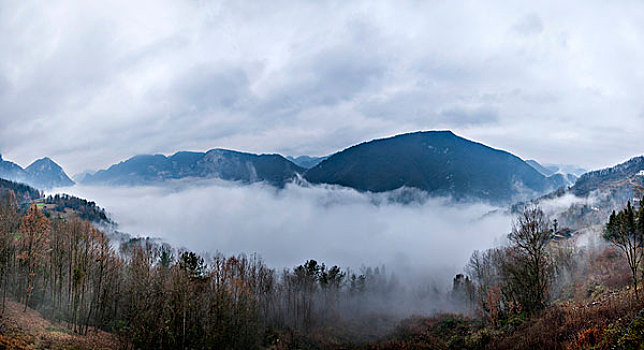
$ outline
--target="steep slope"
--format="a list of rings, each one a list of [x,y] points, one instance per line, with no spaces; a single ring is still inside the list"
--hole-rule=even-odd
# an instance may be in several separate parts
[[[91,327],[89,332],[85,335],[74,332],[65,324],[45,319],[39,312],[29,307],[23,313],[23,305],[9,298],[5,302],[4,314],[0,320],[0,349],[22,350],[35,349],[121,349],[125,346],[118,335],[110,333]]]
[[[305,173],[305,178],[312,183],[324,183],[341,185],[364,191],[380,192],[392,190],[405,186],[424,190],[434,195],[448,195],[458,199],[478,199],[498,203],[508,203],[519,198],[529,198],[555,189],[564,184],[561,177],[548,178],[512,154],[461,138],[448,131],[429,131],[412,133],[371,141],[354,146],[333,155]]]
[[[74,185],[74,183],[59,165],[49,158],[45,157],[35,161],[24,170],[27,174],[27,181],[33,186],[46,189],[50,188],[70,186]]]
[[[114,165],[105,170],[99,171],[92,175],[86,175],[81,182],[87,184],[120,185],[136,185],[157,183],[172,179],[178,179],[190,177],[205,178],[219,178],[224,180],[239,181],[246,183],[265,181],[273,185],[282,186],[297,174],[305,170],[279,155],[259,155],[222,149],[214,149],[207,152],[179,152],[169,157],[162,155],[139,155]]]

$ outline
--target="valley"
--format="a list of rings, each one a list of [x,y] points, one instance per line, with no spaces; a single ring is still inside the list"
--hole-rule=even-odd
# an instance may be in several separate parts
[[[20,0],[0,3],[0,350],[644,350],[644,73],[644,1],[619,1],[332,1]]]
[[[568,313],[570,319],[582,319],[577,310],[604,308],[608,300],[615,317],[632,317],[627,274],[619,263],[621,254],[603,240],[604,225],[611,210],[621,210],[626,201],[638,204],[644,164],[639,157],[614,167],[583,174],[570,186],[561,181],[566,177],[540,174],[537,162],[523,162],[519,157],[459,138],[450,132],[409,134],[359,145],[328,157],[307,170],[278,155],[267,158],[235,152],[179,153],[172,156],[136,157],[84,179],[82,184],[43,192],[19,183],[7,181],[0,185],[5,196],[21,197],[22,211],[40,211],[52,224],[46,245],[85,219],[85,226],[76,226],[100,239],[87,247],[111,240],[113,259],[144,254],[158,275],[166,253],[168,262],[180,270],[185,263],[208,274],[215,273],[220,265],[243,263],[239,268],[265,269],[275,285],[270,292],[275,303],[250,296],[259,308],[278,308],[277,314],[265,310],[257,315],[263,324],[281,325],[274,337],[288,339],[289,346],[312,341],[312,348],[334,348],[339,345],[368,349],[413,347],[458,340],[463,347],[475,349],[484,344],[497,348],[508,348],[508,340],[530,330],[539,319],[524,313],[521,321],[512,321],[513,311],[500,304],[497,312],[475,300],[486,283],[472,268],[474,259],[490,259],[504,251],[508,238],[517,216],[535,205],[543,209],[550,224],[556,218],[558,229],[549,231],[548,253],[568,267],[552,276],[556,282],[547,301],[555,308],[537,317],[555,317],[553,313]],[[300,292],[316,320],[299,320],[299,312],[278,300],[289,295],[279,292],[291,278],[303,278]],[[617,342],[623,337],[607,338],[603,334],[606,323],[596,323],[593,341],[582,337],[586,329],[573,322],[560,325],[576,343]],[[51,342],[47,336],[12,332],[16,348],[68,342],[74,338]],[[338,279],[334,306],[319,293],[329,293],[321,283],[330,270],[323,262],[329,262]],[[108,318],[91,322],[79,320],[69,326],[74,331],[92,325],[114,334],[125,335]],[[371,158],[388,166],[383,173],[397,175],[402,182],[389,186],[390,178],[377,175],[380,170],[363,168]],[[351,171],[375,175],[364,184],[384,183],[368,188],[341,179],[351,179]],[[27,303],[51,317],[47,303],[56,301],[45,294]],[[515,187],[504,179],[532,181],[533,189],[516,197]],[[123,288],[138,288],[125,271],[113,276]],[[421,161],[435,165],[417,170],[427,178],[420,183],[409,164]],[[481,172],[481,166],[494,167],[499,161],[509,174]],[[309,338],[310,326],[337,340]],[[471,172],[473,159],[477,159],[476,174],[490,179],[473,183]],[[503,322],[520,322],[521,330],[508,334]],[[427,190],[421,188],[439,178],[455,179]],[[455,333],[444,333],[444,321],[462,328]],[[129,330],[124,341],[142,346]],[[430,155],[402,156],[402,152],[412,154],[419,147]],[[344,324],[345,332],[330,326],[331,319]],[[91,297],[79,311],[92,313]],[[445,147],[444,141],[451,145],[436,158],[430,154]],[[544,338],[534,338],[527,344],[547,344]],[[102,286],[93,285],[95,298],[100,298]],[[346,307],[355,309],[353,316],[338,311]],[[614,331],[625,333],[626,323],[620,323]],[[508,198],[530,199],[510,205]],[[460,144],[477,150],[457,151]],[[368,146],[366,155],[353,155]],[[332,177],[320,180],[322,170]],[[10,294],[20,295],[20,284]],[[494,159],[484,163],[479,159],[490,156]],[[583,291],[589,288],[597,291],[586,295]],[[400,139],[403,145],[387,145]],[[558,339],[554,344],[572,343]],[[433,334],[420,336],[419,331]]]

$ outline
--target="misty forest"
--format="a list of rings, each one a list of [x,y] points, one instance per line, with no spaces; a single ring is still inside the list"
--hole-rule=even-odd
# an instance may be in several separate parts
[[[636,1],[384,1],[113,0],[105,2],[21,0],[0,3],[0,350],[214,349],[229,350],[483,350],[506,349],[581,350],[644,349],[644,75],[644,3]]]

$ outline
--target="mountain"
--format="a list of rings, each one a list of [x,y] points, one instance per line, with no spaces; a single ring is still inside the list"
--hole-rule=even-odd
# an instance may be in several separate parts
[[[544,167],[554,173],[568,174],[573,175],[577,178],[586,173],[587,171],[586,169],[578,167],[578,166],[562,164],[543,164]]]
[[[541,164],[535,160],[528,160],[525,162],[533,167],[538,171],[546,176],[550,176],[556,173],[559,173],[567,176],[570,175],[574,176],[575,179],[588,171],[577,166],[572,165],[560,164]]]
[[[96,171],[92,170],[86,170],[72,175],[72,179],[76,182],[78,183],[82,183],[87,175],[92,175],[96,173]]]
[[[596,225],[603,225],[610,214],[614,210],[621,210],[628,200],[638,205],[644,194],[644,156],[639,156],[612,167],[586,173],[579,177],[575,184],[567,189],[563,188],[534,200],[535,203],[550,203],[545,206],[557,208],[553,215],[558,219],[562,226],[567,226],[574,229]],[[524,204],[520,203],[515,206],[515,210],[520,208]]]
[[[25,169],[27,175],[28,183],[35,187],[48,189],[49,188],[70,186],[74,185],[74,181],[71,180],[60,166],[48,157],[47,157],[36,160]]]
[[[570,192],[577,196],[586,196],[594,191],[611,192],[624,199],[624,203],[628,200],[639,200],[644,194],[644,156],[639,156],[613,167],[607,168],[586,173],[581,176],[570,190]]]
[[[8,180],[21,182],[40,189],[47,189],[57,187],[71,186],[75,183],[67,176],[62,168],[51,159],[46,157],[35,161],[24,169],[17,164],[3,159],[0,154],[0,178]]]
[[[323,183],[340,185],[363,191],[381,192],[406,187],[418,188],[434,195],[446,195],[458,199],[478,199],[496,203],[509,203],[517,199],[530,198],[553,190],[566,184],[562,176],[547,177],[541,174],[521,159],[507,152],[495,149],[460,137],[449,131],[430,131],[405,134],[363,143],[334,154],[306,172],[304,176],[310,183]]]
[[[535,160],[526,160],[525,162],[539,172],[545,176],[550,176],[554,174],[555,172],[550,169],[543,166]]]
[[[526,160],[526,163],[545,176],[555,176],[560,175],[563,179],[568,185],[573,185],[576,181],[580,175],[586,172],[584,169],[578,167],[566,165],[543,165],[535,160]]]
[[[159,183],[171,179],[192,178],[216,178],[247,183],[262,181],[278,186],[282,186],[296,176],[297,173],[303,173],[305,169],[300,167],[281,156],[276,154],[265,154],[259,155],[223,149],[215,149],[205,152],[178,152],[171,156],[167,157],[163,155],[139,155],[114,165],[105,170],[101,170],[93,174],[86,174],[81,183],[88,184],[117,185],[135,185]]]
[[[303,168],[309,169],[315,166],[324,160],[328,158],[328,156],[320,157],[301,156],[297,157],[287,156],[286,158],[290,161]]]
[[[26,180],[27,175],[23,168],[17,164],[10,161],[4,160],[0,154],[0,178],[13,181],[22,181]]]

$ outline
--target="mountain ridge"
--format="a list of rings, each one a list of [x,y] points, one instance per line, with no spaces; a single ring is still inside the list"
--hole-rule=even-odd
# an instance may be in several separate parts
[[[574,229],[596,225],[604,225],[606,220],[612,211],[622,209],[628,201],[638,206],[644,194],[644,156],[637,156],[614,166],[588,172],[579,177],[573,186],[563,188],[530,201],[539,204],[550,201],[555,201],[570,195],[573,200],[565,201],[566,205],[553,213],[562,225],[568,226]],[[526,203],[518,203],[513,207],[514,211],[520,210]]]
[[[304,155],[296,157],[290,156],[288,156],[285,158],[303,168],[310,169],[329,157],[330,156],[313,157]]]
[[[61,166],[47,156],[36,160],[24,169],[19,165],[13,162],[3,159],[0,154],[0,178],[12,181],[21,182],[40,189],[48,189],[56,187],[64,187],[74,185],[74,181],[69,178]]]
[[[384,192],[406,186],[424,190],[431,194],[452,196],[458,198],[471,198],[510,203],[516,197],[523,197],[522,190],[528,196],[546,192],[565,185],[565,181],[561,176],[547,177],[541,174],[518,157],[506,151],[493,148],[478,142],[465,139],[448,130],[440,131],[422,131],[363,142],[336,153],[304,173],[304,177],[310,182],[334,184],[354,188],[361,191]]]
[[[137,155],[92,174],[85,175],[81,183],[85,184],[122,185],[152,184],[174,179],[189,178],[215,178],[246,183],[265,181],[273,185],[281,186],[305,170],[277,154],[255,154],[218,148],[204,152],[180,151],[168,156],[160,154],[150,155]]]

